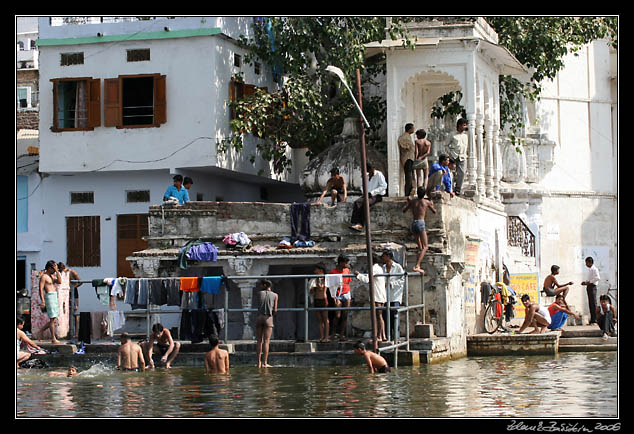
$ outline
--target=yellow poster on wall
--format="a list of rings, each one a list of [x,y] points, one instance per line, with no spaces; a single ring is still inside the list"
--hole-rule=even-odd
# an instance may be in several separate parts
[[[539,277],[538,273],[525,273],[521,274],[510,274],[510,287],[516,292],[516,303],[514,307],[515,318],[524,318],[525,310],[524,306],[521,302],[521,296],[524,294],[528,294],[531,301],[539,303],[540,292],[539,287]]]

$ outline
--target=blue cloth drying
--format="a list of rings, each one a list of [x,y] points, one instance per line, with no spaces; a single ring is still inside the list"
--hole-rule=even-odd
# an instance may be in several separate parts
[[[208,276],[202,278],[202,282],[200,290],[201,292],[213,294],[218,294],[220,286],[222,282],[222,276]]]

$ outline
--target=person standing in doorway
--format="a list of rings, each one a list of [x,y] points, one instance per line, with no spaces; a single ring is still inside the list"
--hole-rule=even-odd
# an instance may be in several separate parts
[[[404,196],[410,195],[412,189],[415,184],[413,165],[415,154],[415,147],[411,135],[415,133],[414,124],[408,122],[405,126],[405,132],[398,138],[398,142],[401,166],[404,170],[405,181],[404,192]]]
[[[259,290],[256,297],[256,306],[258,306],[258,315],[255,323],[256,327],[258,368],[265,367],[273,367],[268,364],[269,347],[274,325],[274,316],[277,312],[278,300],[278,295],[272,291],[272,284],[268,279],[264,279],[258,282]]]
[[[42,302],[41,306],[41,310],[46,312],[50,320],[44,329],[49,328],[53,344],[58,344],[62,343],[56,338],[55,330],[58,314],[59,316],[59,303],[58,298],[57,285],[61,284],[61,278],[56,261],[50,260],[45,264],[45,272],[41,275],[39,287],[39,294]]]
[[[456,196],[462,194],[462,185],[464,180],[468,147],[468,134],[467,136],[468,122],[466,119],[462,118],[457,121],[456,130],[457,128],[457,133],[450,140],[447,146],[447,150],[449,157],[456,161],[455,192]]]
[[[587,268],[586,280],[580,283],[581,285],[586,286],[590,316],[590,324],[597,324],[597,319],[596,311],[597,307],[596,299],[597,293],[597,284],[600,279],[598,268],[594,265],[594,261],[592,257],[587,257],[585,260],[585,264]]]

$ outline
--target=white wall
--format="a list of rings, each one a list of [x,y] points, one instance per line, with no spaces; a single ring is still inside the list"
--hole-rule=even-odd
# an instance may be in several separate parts
[[[263,176],[279,178],[271,174],[271,164],[258,158],[253,165],[249,158],[256,153],[254,140],[247,138],[245,149],[241,152],[231,151],[224,155],[217,155],[217,142],[229,136],[229,82],[234,74],[242,73],[246,83],[275,90],[270,69],[262,64],[260,76],[255,75],[253,66],[243,63],[242,67],[233,66],[234,53],[245,54],[234,41],[222,36],[206,36],[185,38],[57,46],[44,46],[40,47],[42,69],[40,94],[41,168],[44,172],[55,173],[91,171],[106,166],[103,170],[133,170],[191,168],[215,166],[244,173],[255,174],[263,172]],[[50,131],[53,120],[53,86],[49,79],[67,77],[91,77],[103,80],[121,75],[155,73],[166,75],[167,122],[158,128],[140,128],[130,129],[99,126],[92,131],[54,133]],[[152,22],[78,25],[47,27],[41,34],[41,38],[92,36],[99,30],[112,35],[116,32],[151,31],[164,20],[157,20]],[[224,26],[222,30],[236,38],[248,27],[253,18],[207,18],[203,27]],[[84,51],[84,64],[61,67],[59,63],[60,52]],[[126,49],[150,48],[152,60],[144,62],[126,62]],[[202,26],[201,18],[166,20],[171,29],[192,28],[192,23]],[[102,125],[104,120],[102,91]],[[72,152],[73,158],[67,158],[67,152]]]

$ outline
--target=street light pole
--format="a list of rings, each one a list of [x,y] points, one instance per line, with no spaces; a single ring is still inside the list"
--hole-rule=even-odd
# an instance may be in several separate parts
[[[355,98],[345,79],[344,75],[340,68],[333,66],[328,66],[326,70],[338,76],[341,81],[347,89],[360,114],[361,167],[362,177],[362,185],[364,201],[364,208],[366,243],[369,283],[370,304],[372,331],[373,350],[378,352],[377,326],[375,301],[373,265],[370,225],[370,215],[368,189],[367,164],[365,134],[364,124],[369,128],[370,126],[362,111],[362,97],[360,73],[359,69],[356,70],[356,79],[358,98],[358,102]]]
[[[374,284],[372,247],[371,242],[370,219],[369,194],[368,187],[367,162],[364,122],[369,126],[362,111],[362,90],[361,85],[360,70],[356,69],[356,80],[358,96],[358,107],[361,114],[359,127],[360,127],[361,152],[362,180],[364,199],[364,205],[366,244],[368,269],[369,283],[370,305],[372,332],[373,350],[378,352],[377,326],[376,314]]]

